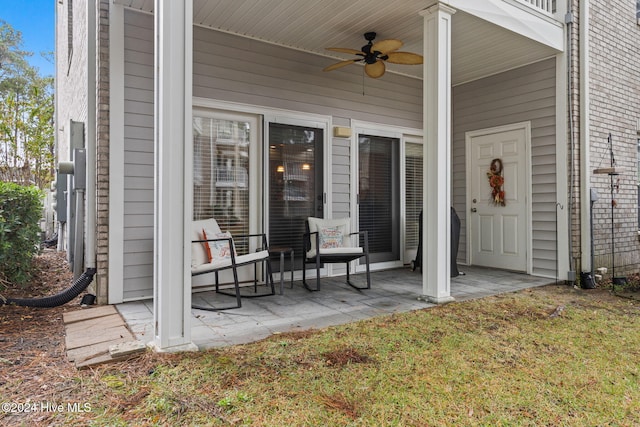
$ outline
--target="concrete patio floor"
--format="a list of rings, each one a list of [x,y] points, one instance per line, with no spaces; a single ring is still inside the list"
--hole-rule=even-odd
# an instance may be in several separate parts
[[[421,273],[407,268],[371,272],[371,289],[362,291],[355,290],[346,284],[344,276],[321,278],[321,292],[309,292],[302,285],[301,281],[295,281],[291,289],[289,280],[285,280],[284,295],[278,295],[279,283],[276,279],[276,295],[257,298],[242,298],[242,308],[215,312],[192,309],[192,341],[201,349],[253,342],[277,333],[323,328],[378,316],[427,308],[435,305],[417,299],[422,293]],[[554,279],[530,276],[525,274],[477,267],[460,266],[466,274],[451,279],[451,295],[458,301],[485,297],[554,283]],[[120,303],[117,308],[138,340],[149,343],[153,338],[153,300]],[[234,303],[233,297],[207,292],[193,294],[193,303],[202,305]],[[364,283],[364,274],[352,275],[352,281],[357,284]]]

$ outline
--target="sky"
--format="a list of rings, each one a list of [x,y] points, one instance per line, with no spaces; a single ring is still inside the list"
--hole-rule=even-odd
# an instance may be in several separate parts
[[[54,51],[55,39],[54,31],[55,19],[55,10],[58,0],[0,0],[0,18],[22,33],[22,50],[33,52],[33,56],[28,58],[29,63],[39,69],[42,76],[48,75],[53,76],[55,72],[55,66],[40,55],[41,51]]]

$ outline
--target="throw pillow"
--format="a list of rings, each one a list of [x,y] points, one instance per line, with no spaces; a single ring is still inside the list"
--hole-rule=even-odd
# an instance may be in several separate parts
[[[231,249],[228,240],[220,240],[211,242],[212,252],[212,262],[231,258]],[[231,233],[227,231],[222,233],[216,233],[215,236],[216,239],[221,239],[232,238]]]
[[[212,254],[210,244],[210,242],[206,241],[208,239],[207,234],[205,229],[203,227],[202,232],[202,240],[206,240],[203,243],[207,257],[209,263],[213,262],[212,261]]]
[[[228,240],[210,240],[203,243],[209,263],[220,260],[231,258],[231,254]],[[232,237],[230,232],[218,233],[211,233],[214,235],[208,235],[204,228],[202,231],[202,240],[215,239],[224,239]]]
[[[342,230],[338,227],[328,227],[324,228],[321,228],[319,233],[320,235],[320,248],[322,249],[337,248],[342,247],[343,241],[343,234]]]

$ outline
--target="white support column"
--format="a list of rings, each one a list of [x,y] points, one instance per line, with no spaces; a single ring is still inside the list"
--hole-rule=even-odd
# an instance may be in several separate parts
[[[424,130],[425,142],[424,147],[423,224],[423,299],[440,304],[454,300],[450,294],[450,246],[451,166],[452,161],[451,152],[452,123],[451,118],[451,30],[452,16],[456,10],[437,2],[420,13],[424,18],[424,63],[423,92]]]
[[[193,145],[192,132],[192,0],[177,1],[173,0],[155,0],[155,177],[154,262],[154,340],[152,344],[158,351],[181,351],[198,349],[191,341],[191,308],[190,243],[188,239],[192,216],[191,166]]]

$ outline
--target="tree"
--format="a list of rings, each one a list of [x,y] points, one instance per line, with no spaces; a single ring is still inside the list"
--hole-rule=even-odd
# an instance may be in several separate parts
[[[21,33],[15,30],[5,21],[0,20],[0,180],[25,185],[36,185],[41,189],[47,186],[53,178],[54,146],[54,132],[53,115],[54,111],[53,94],[53,77],[41,77],[37,70],[28,64],[26,58],[33,54],[21,49],[22,41]]]
[[[21,49],[22,41],[22,37],[21,32],[15,30],[6,21],[0,20],[0,92],[5,92],[8,90],[20,90],[25,86],[27,76],[35,71],[29,65],[26,59],[33,54]]]

